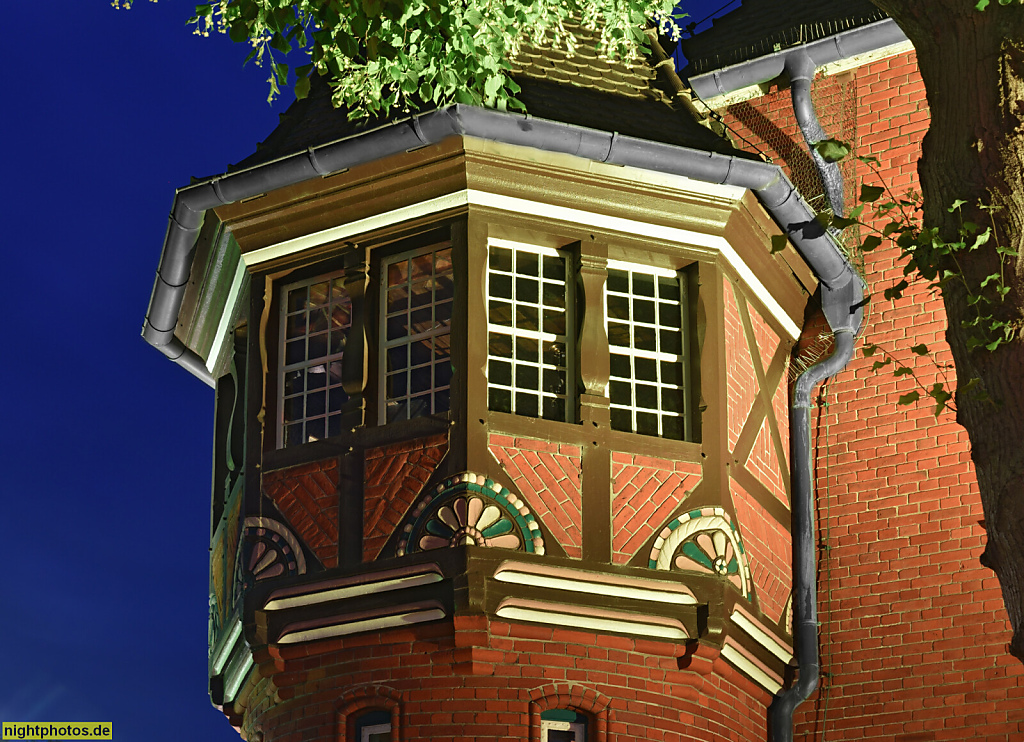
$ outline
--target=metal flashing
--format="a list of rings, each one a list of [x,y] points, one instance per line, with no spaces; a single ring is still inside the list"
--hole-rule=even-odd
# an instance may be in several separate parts
[[[777,694],[782,688],[782,678],[771,670],[741,646],[730,638],[726,637],[721,654],[728,662],[745,673],[772,694]]]
[[[421,601],[414,603],[394,605],[385,610],[355,612],[331,616],[327,618],[293,623],[284,627],[275,643],[280,644],[293,644],[319,640],[369,631],[380,631],[394,627],[437,620],[448,616],[443,607],[438,601]]]
[[[731,614],[730,619],[751,638],[785,663],[789,663],[793,657],[792,648],[782,643],[746,611],[736,606]]]
[[[278,590],[271,594],[262,609],[268,611],[282,610],[318,604],[355,597],[375,594],[440,582],[444,579],[437,565],[424,565],[428,569],[400,569],[362,575],[303,586],[302,590],[290,589]]]
[[[689,588],[681,584],[665,581],[611,575],[555,566],[512,562],[504,562],[495,570],[494,579],[500,582],[549,588],[568,591],[670,604],[695,605],[698,601]]]
[[[787,58],[794,53],[807,54],[816,69],[821,67],[897,45],[908,43],[907,37],[895,22],[887,18],[816,41],[795,46],[750,60],[691,77],[688,82],[696,95],[710,104],[710,100],[776,79],[784,72]]]
[[[496,614],[500,618],[599,631],[604,631],[671,640],[687,640],[689,636],[682,622],[674,619],[590,608],[579,605],[561,604],[511,598],[505,598],[498,607]]]

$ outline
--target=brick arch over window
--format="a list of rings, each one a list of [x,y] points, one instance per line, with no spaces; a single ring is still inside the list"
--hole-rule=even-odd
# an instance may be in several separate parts
[[[336,739],[340,742],[350,742],[351,732],[357,719],[364,713],[374,710],[385,710],[391,713],[391,742],[400,742],[401,696],[398,691],[385,686],[373,685],[350,689],[343,694],[338,704]]]
[[[564,708],[576,710],[590,715],[594,723],[594,730],[587,742],[607,742],[609,721],[612,721],[609,699],[596,691],[583,685],[563,683],[545,685],[531,691],[529,695],[530,733],[530,742],[541,742],[541,713],[548,710]]]

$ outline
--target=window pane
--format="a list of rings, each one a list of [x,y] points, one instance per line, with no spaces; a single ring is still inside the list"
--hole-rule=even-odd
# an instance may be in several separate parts
[[[539,295],[539,286],[538,281],[520,277],[517,277],[515,284],[515,299],[517,303],[522,302],[527,302],[533,304],[537,304]]]
[[[537,306],[523,305],[517,302],[516,305],[516,313],[515,326],[517,330],[525,330],[535,332],[540,331],[539,320],[539,311]]]
[[[655,303],[652,301],[634,299],[632,308],[634,313],[633,321],[651,324],[655,323]]]
[[[625,294],[629,294],[629,275],[626,271],[610,269],[608,272],[607,285],[608,291],[621,293]]]
[[[488,408],[495,411],[508,413],[512,413],[512,394],[510,390],[491,387],[488,392]]]
[[[516,414],[531,417],[538,417],[538,400],[537,396],[517,392],[515,396]]]
[[[501,333],[491,332],[489,336],[488,354],[493,357],[508,358],[512,358],[512,336]]]
[[[503,362],[494,359],[490,359],[488,365],[488,378],[490,383],[495,385],[508,386],[512,386],[512,364]]]
[[[628,297],[613,295],[609,295],[607,302],[608,318],[615,319],[628,320],[630,316],[629,301]]]
[[[492,246],[489,253],[489,267],[492,272],[497,271],[501,271],[510,273],[512,270],[512,249]],[[492,275],[492,280],[498,277]]]

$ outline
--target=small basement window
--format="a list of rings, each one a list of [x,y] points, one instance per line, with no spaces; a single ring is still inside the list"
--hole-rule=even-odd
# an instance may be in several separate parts
[[[573,325],[569,255],[566,251],[491,238],[489,245],[487,284],[488,310],[488,405],[490,410],[565,422],[575,416],[575,399],[567,394],[574,380],[572,329]]]
[[[374,710],[361,715],[356,719],[355,728],[354,742],[391,742],[391,713],[386,710]]]
[[[341,410],[347,396],[342,386],[342,361],[346,334],[351,324],[351,301],[343,286],[343,277],[340,272],[284,286],[281,304],[281,324],[279,390],[279,446],[288,447],[322,439],[341,433]]]
[[[541,713],[541,742],[587,742],[588,736],[588,716],[571,709],[549,709]]]

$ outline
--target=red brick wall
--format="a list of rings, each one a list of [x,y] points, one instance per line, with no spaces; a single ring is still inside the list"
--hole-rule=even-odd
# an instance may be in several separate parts
[[[685,498],[700,480],[702,472],[701,464],[666,460],[621,452],[612,452],[613,503],[612,507],[613,563],[625,564],[634,556],[655,532],[665,526]]]
[[[561,546],[569,557],[580,558],[582,554],[582,504],[581,491],[582,459],[580,447],[539,440],[491,434],[489,440],[490,451],[524,498],[533,514]]]
[[[364,472],[365,481],[364,500],[364,561],[370,562],[375,559],[404,516],[447,451],[448,445],[447,435],[441,434],[433,437],[367,450],[365,455]]]
[[[338,558],[338,512],[339,504],[337,459],[326,460],[266,473],[263,478],[263,488],[268,497],[273,501],[301,541],[307,545],[327,568],[337,567]]]
[[[281,649],[278,656],[261,651],[258,661],[265,676],[273,675],[273,686],[263,678],[252,693],[244,731],[251,738],[256,730],[263,730],[271,742],[342,742],[338,723],[352,701],[369,696],[382,698],[381,708],[398,698],[402,740],[529,741],[531,716],[536,723],[541,708],[571,705],[591,715],[592,742],[760,742],[765,736],[765,710],[769,695],[708,650],[689,657],[687,669],[679,669],[685,646],[539,625],[511,624],[478,616],[457,616],[454,620],[316,643],[313,656],[302,646]]]
[[[1024,739],[1024,668],[1005,653],[1010,631],[995,576],[977,562],[984,545],[981,508],[966,435],[947,411],[936,420],[928,406],[897,407],[896,398],[912,389],[906,378],[894,379],[889,368],[879,374],[859,352],[848,368],[827,386],[826,405],[815,418],[818,510],[824,549],[819,550],[819,591],[823,684],[820,692],[798,713],[797,740],[888,740],[906,742],[981,740],[1007,742]],[[844,94],[856,103],[853,138],[858,153],[880,158],[886,183],[899,194],[916,186],[916,162],[928,120],[926,101],[912,52],[865,66],[844,81]],[[886,281],[902,275],[893,251],[880,249],[866,256],[864,272],[875,298],[869,308],[864,337],[897,350],[897,360],[914,368],[926,385],[942,380],[935,367],[906,350],[923,341],[935,350],[938,363],[951,363],[943,338],[946,320],[940,302],[919,288],[894,304],[880,298]],[[758,121],[749,108],[768,116],[791,141],[799,142],[786,91],[775,90],[738,111],[746,121]],[[778,160],[788,146],[777,139],[769,153]],[[741,126],[736,116],[729,114],[730,124]]]
[[[730,481],[732,498],[756,590],[758,606],[764,615],[777,623],[781,621],[792,587],[792,539],[788,531],[735,481]]]
[[[727,389],[729,450],[734,450],[744,423],[756,397],[757,385],[747,341],[739,313],[734,285],[726,278],[723,282],[725,341],[726,347]]]

